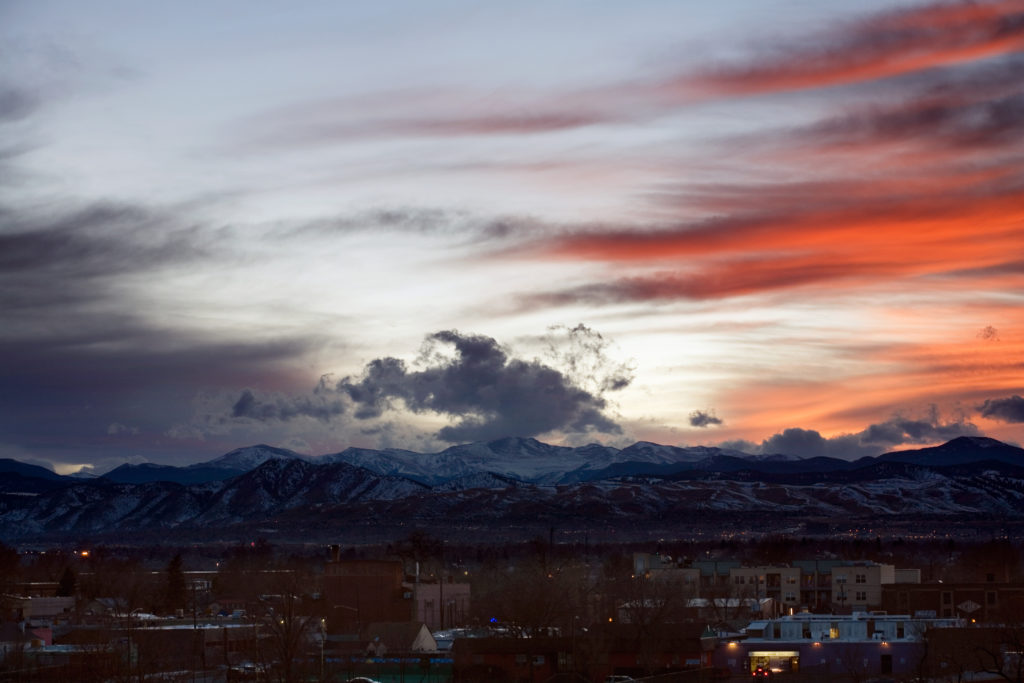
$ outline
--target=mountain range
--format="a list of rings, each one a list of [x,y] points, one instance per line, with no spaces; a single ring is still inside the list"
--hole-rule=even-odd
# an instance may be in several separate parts
[[[818,457],[803,459],[782,454],[756,456],[714,447],[679,447],[640,442],[623,449],[595,444],[579,447],[554,446],[530,438],[511,438],[455,446],[436,453],[352,448],[315,458],[265,444],[237,449],[211,461],[180,467],[153,464],[123,465],[97,478],[62,477],[44,468],[12,460],[0,460],[0,539],[169,534],[187,538],[233,537],[247,533],[382,537],[424,524],[472,534],[530,535],[540,529],[593,530],[634,536],[744,520],[760,529],[774,525],[789,529],[811,520],[892,519],[1024,519],[1024,449],[983,437],[961,437],[939,446],[890,453],[854,461]]]

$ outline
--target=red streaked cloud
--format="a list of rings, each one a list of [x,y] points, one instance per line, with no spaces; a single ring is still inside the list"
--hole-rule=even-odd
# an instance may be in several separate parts
[[[1017,1],[969,3],[938,3],[884,13],[847,26],[831,34],[819,37],[819,44],[779,50],[777,56],[771,55],[754,63],[713,69],[698,75],[684,75],[665,84],[680,91],[724,95],[740,95],[808,89],[875,80],[1024,50],[1024,7]]]
[[[998,268],[1024,250],[1024,183],[1002,187],[968,188],[959,192],[941,182],[935,191],[902,195],[885,187],[870,188],[858,182],[826,184],[799,184],[788,187],[748,187],[745,197],[736,192],[733,215],[667,229],[651,230],[603,230],[560,237],[540,246],[537,253],[545,258],[600,261],[638,267],[650,266],[652,272],[599,283],[547,296],[551,303],[565,303],[573,299],[589,302],[720,297],[844,280],[873,281],[940,275],[971,268]],[[665,271],[669,262],[678,262],[678,271]],[[721,194],[709,200],[712,205],[724,202]]]
[[[934,70],[1024,53],[1024,8],[1018,0],[971,2],[938,2],[880,13],[855,20],[791,46],[775,46],[745,61],[708,68],[684,68],[664,78],[651,77],[553,93],[530,89],[483,92],[445,88],[432,93],[420,90],[357,96],[284,108],[260,122],[260,127],[270,124],[271,130],[260,135],[261,140],[289,144],[315,143],[383,137],[453,137],[534,135],[560,132],[602,124],[631,124],[656,119],[704,101],[850,85],[903,76],[926,80]]]

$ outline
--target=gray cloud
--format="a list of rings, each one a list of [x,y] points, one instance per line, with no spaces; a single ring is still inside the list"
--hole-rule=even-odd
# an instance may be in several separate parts
[[[980,414],[984,417],[1010,423],[1024,423],[1024,399],[1019,395],[1014,395],[1006,398],[996,399],[988,399],[978,407]]]
[[[870,425],[859,433],[845,434],[827,438],[815,430],[799,428],[789,428],[766,439],[753,451],[762,454],[781,453],[806,457],[816,457],[821,456],[852,460],[862,457],[878,455],[901,445],[943,442],[961,436],[975,436],[981,434],[975,425],[962,419],[944,422],[940,419],[937,409],[932,405],[927,416],[920,419],[912,419],[901,416],[895,416],[883,422]],[[732,442],[727,446],[746,451],[752,445],[748,442]]]
[[[510,357],[493,338],[450,331],[444,331],[428,336],[422,359],[428,366],[422,370],[409,370],[403,361],[393,358],[377,359],[367,364],[360,378],[343,378],[336,386],[357,405],[355,416],[362,419],[381,416],[397,400],[414,413],[432,412],[453,417],[457,422],[440,430],[436,437],[449,442],[475,441],[511,436],[533,436],[555,430],[619,433],[622,429],[602,412],[607,408],[604,399],[575,385],[561,372],[538,361],[526,361]],[[454,347],[455,358],[446,358],[440,350]]]
[[[39,103],[37,97],[25,89],[0,84],[0,123],[17,121],[26,117],[37,109]]]
[[[232,418],[247,418],[262,422],[275,421],[287,421],[300,417],[308,417],[327,422],[337,416],[344,414],[345,408],[341,400],[337,398],[331,398],[319,393],[312,396],[287,396],[279,394],[266,395],[258,397],[251,389],[245,389],[231,408]]]
[[[703,428],[723,424],[723,420],[717,417],[712,411],[693,410],[689,416],[689,422],[691,426]]]
[[[923,419],[912,419],[896,416],[884,422],[871,425],[860,434],[861,441],[866,444],[880,444],[886,446],[902,444],[917,444],[948,440],[961,436],[974,436],[980,434],[976,426],[971,423],[961,420],[942,423],[937,410],[933,405],[928,416]]]
[[[6,227],[0,238],[0,306],[10,316],[14,310],[29,317],[44,309],[51,318],[57,309],[77,311],[83,303],[107,298],[106,285],[121,275],[155,270],[162,267],[202,261],[212,254],[202,246],[198,228],[182,225],[180,219],[167,212],[132,204],[97,202],[83,207],[49,212],[0,207],[0,219]]]

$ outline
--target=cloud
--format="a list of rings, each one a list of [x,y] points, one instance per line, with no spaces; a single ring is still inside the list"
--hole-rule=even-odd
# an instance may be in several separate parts
[[[770,163],[779,181],[752,174],[744,182],[661,185],[647,195],[651,212],[669,217],[649,223],[588,225],[556,230],[508,253],[532,258],[605,263],[610,267],[606,278],[521,298],[522,307],[710,300],[792,289],[842,290],[880,282],[906,283],[932,278],[984,279],[988,288],[1019,275],[1024,236],[1018,226],[1024,215],[1019,199],[1024,190],[1024,158],[1013,143],[1024,135],[1024,88],[1019,77],[1024,61],[1015,57],[994,63],[931,72],[893,94],[884,88],[865,88],[855,101],[835,101],[835,110],[818,121],[789,130],[770,130],[715,142],[711,147],[723,158],[744,160],[751,168]]]
[[[987,341],[999,341],[998,330],[990,324],[978,332],[977,337]]]
[[[855,460],[861,457],[878,455],[901,445],[921,445],[942,442],[961,436],[976,436],[981,434],[975,425],[963,419],[942,422],[935,406],[931,406],[925,417],[913,419],[897,415],[883,422],[870,425],[860,432],[826,437],[814,429],[792,428],[786,429],[762,441],[755,452],[766,454],[780,453],[805,457],[829,457],[850,460]],[[743,446],[750,446],[750,442],[731,442],[729,446],[743,450]]]
[[[631,360],[621,362],[613,361],[611,355],[613,344],[598,332],[580,322],[572,328],[565,326],[552,326],[543,341],[546,346],[547,356],[557,367],[561,368],[572,383],[587,390],[596,395],[601,395],[607,392],[622,390],[631,384],[635,376],[635,362]]]
[[[943,423],[939,417],[937,408],[933,405],[926,417],[918,419],[895,416],[884,422],[871,425],[858,435],[864,444],[879,444],[887,447],[903,444],[923,444],[949,440],[961,436],[976,436],[980,434],[976,426],[961,419]]]
[[[402,360],[394,358],[377,359],[367,364],[360,378],[343,378],[336,386],[356,404],[355,417],[362,419],[380,417],[387,410],[397,408],[396,401],[414,413],[432,412],[455,418],[457,422],[441,429],[436,437],[449,442],[486,440],[509,436],[533,436],[553,431],[620,433],[620,427],[604,414],[606,403],[604,399],[575,385],[561,372],[536,360],[530,361],[510,357],[493,338],[480,335],[465,335],[451,329],[427,337],[421,359],[426,368],[411,371]],[[444,353],[452,350],[455,356],[447,358]]]
[[[983,417],[1010,423],[1024,423],[1024,399],[1019,395],[1013,395],[1009,397],[997,399],[987,399],[977,408]]]
[[[444,137],[545,134],[604,124],[631,123],[661,117],[700,101],[832,87],[907,75],[924,78],[938,67],[949,67],[1016,53],[1024,47],[1024,13],[1014,1],[999,0],[969,3],[933,2],[909,8],[879,12],[786,45],[773,44],[743,60],[702,70],[676,69],[666,75],[554,93],[504,89],[490,92],[408,90],[315,101],[270,112],[249,123],[256,129],[257,144],[304,145],[382,136]],[[405,116],[396,116],[395,111],[416,112]]]
[[[118,422],[114,422],[107,426],[106,434],[111,435],[123,435],[125,434],[136,435],[140,433],[140,429],[137,427],[130,427]]]
[[[0,84],[0,123],[14,122],[25,118],[38,108],[39,103],[37,98],[26,89]]]
[[[250,419],[261,422],[282,421],[286,422],[299,417],[308,417],[326,422],[337,416],[344,414],[345,408],[341,400],[318,394],[311,396],[289,396],[278,394],[258,396],[250,389],[244,389],[238,399],[231,408],[231,417]]]
[[[30,316],[41,308],[75,309],[83,303],[107,297],[106,285],[122,275],[159,270],[165,267],[203,262],[213,255],[204,246],[197,228],[185,225],[170,212],[127,203],[96,202],[82,207],[51,210],[0,208],[0,219],[5,223],[5,231],[0,237],[0,309]]]
[[[684,75],[665,84],[666,89],[730,96],[826,87],[875,80],[1015,52],[1024,48],[1024,15],[1018,2],[997,0],[992,2],[938,2],[876,14],[825,33],[809,43],[779,48],[736,66],[723,66],[693,75]]]
[[[717,417],[712,411],[693,410],[689,415],[689,424],[694,427],[705,428],[714,425],[719,425],[723,424],[723,420]]]

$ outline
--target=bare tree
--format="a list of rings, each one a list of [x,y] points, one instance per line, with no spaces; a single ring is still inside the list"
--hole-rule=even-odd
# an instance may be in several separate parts
[[[312,636],[320,624],[320,619],[302,611],[303,604],[295,585],[287,585],[280,595],[280,600],[268,610],[262,620],[262,629],[263,657],[264,663],[275,675],[275,680],[286,683],[304,679],[309,672],[309,656],[312,645]]]

